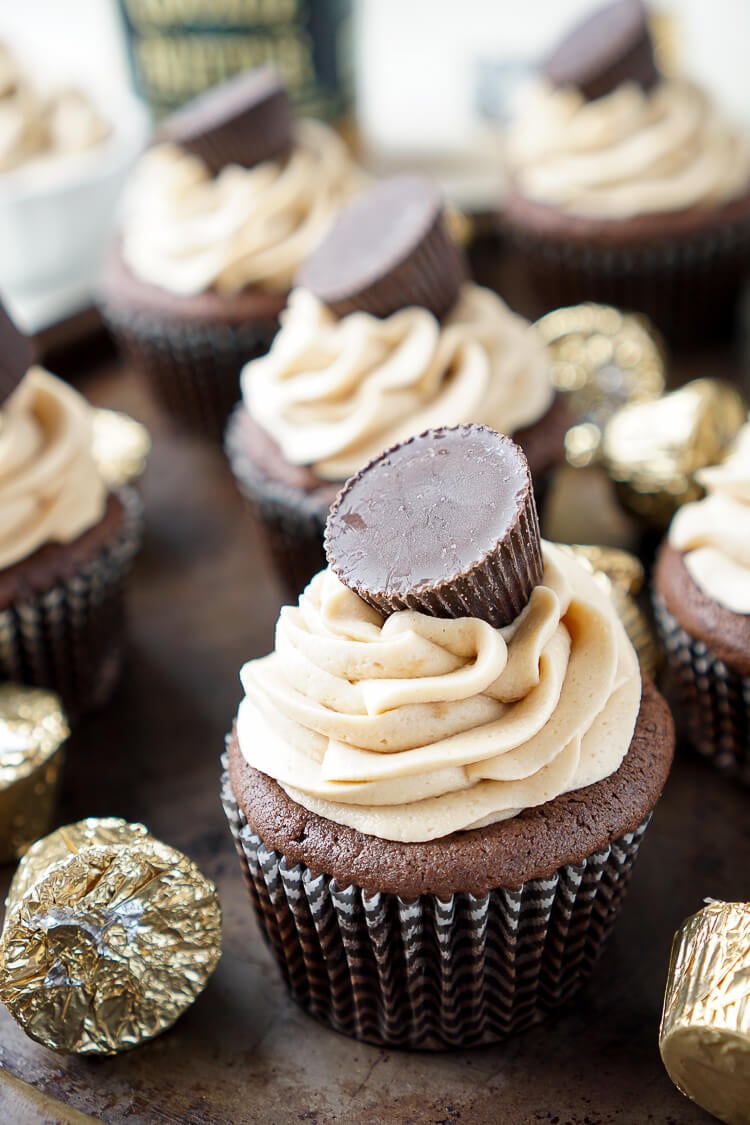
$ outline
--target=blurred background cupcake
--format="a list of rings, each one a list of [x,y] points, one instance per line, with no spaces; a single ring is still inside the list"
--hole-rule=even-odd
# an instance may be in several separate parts
[[[514,435],[526,452],[540,500],[552,469],[563,459],[563,439],[569,420],[566,405],[555,396],[547,353],[533,326],[509,309],[496,294],[467,280],[468,266],[446,231],[440,196],[427,178],[403,176],[385,180],[351,203],[300,272],[269,355],[245,365],[241,380],[243,397],[228,427],[226,446],[235,476],[256,511],[287,593],[294,598],[323,563],[322,536],[329,505],[346,478],[388,446],[431,427],[476,421]]]
[[[30,366],[31,350],[0,306],[0,664],[0,679],[53,689],[61,697],[72,720],[106,701],[115,685],[122,663],[124,635],[124,584],[140,541],[141,505],[136,493],[129,487],[110,492],[101,476],[93,456],[92,412],[87,402],[73,389],[39,366]]]
[[[718,334],[727,336],[734,321],[740,289],[750,273],[750,136],[726,119],[708,92],[685,79],[665,77],[657,66],[645,8],[640,0],[615,0],[573,29],[543,63],[539,81],[527,95],[506,136],[510,186],[502,220],[522,253],[522,263],[535,295],[545,309],[589,299],[647,313],[672,343],[705,342]]]

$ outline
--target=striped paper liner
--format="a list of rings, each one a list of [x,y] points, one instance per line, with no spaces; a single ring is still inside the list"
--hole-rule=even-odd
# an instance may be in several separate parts
[[[283,855],[266,847],[237,806],[223,757],[222,799],[260,928],[273,951],[293,997],[309,1013],[336,1031],[379,1045],[427,1049],[465,1047],[500,1040],[539,1021],[546,1012],[569,999],[589,975],[601,953],[624,896],[649,815],[637,828],[578,863],[565,865],[549,877],[530,880],[516,888],[499,888],[479,897],[461,892],[444,899],[428,895],[407,902],[394,894],[370,893],[355,885],[340,887],[331,876],[288,863]]]

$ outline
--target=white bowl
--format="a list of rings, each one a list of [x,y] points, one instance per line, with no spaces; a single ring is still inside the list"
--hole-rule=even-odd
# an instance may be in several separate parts
[[[112,98],[95,98],[96,107],[112,125],[112,132],[105,142],[89,150],[61,158],[35,161],[0,175],[0,292],[21,327],[31,333],[89,303],[101,264],[102,257],[113,230],[119,199],[132,165],[147,142],[152,122],[144,104],[128,93]]]

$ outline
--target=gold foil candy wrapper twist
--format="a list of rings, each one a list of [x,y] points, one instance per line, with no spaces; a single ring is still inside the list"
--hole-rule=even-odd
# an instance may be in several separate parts
[[[557,390],[568,397],[572,412],[577,421],[566,434],[566,457],[574,467],[584,467],[598,460],[601,441],[608,422],[618,409],[628,403],[652,400],[663,393],[665,382],[663,349],[657,334],[645,317],[623,313],[609,306],[587,303],[555,310],[535,323],[550,355],[552,380]]]
[[[638,558],[623,550],[605,546],[576,544],[570,545],[560,544],[564,549],[583,563],[606,583],[618,614],[637,653],[642,670],[650,676],[654,677],[659,665],[659,650],[650,621],[637,602],[636,596],[642,588],[645,580],[644,570]]]
[[[621,501],[632,513],[657,527],[665,528],[679,506],[703,496],[703,489],[694,476],[698,470],[723,460],[739,430],[747,419],[747,408],[738,390],[722,380],[707,378],[694,381],[656,401],[636,404],[623,408],[609,423],[602,443],[602,460],[609,474],[616,484]]]
[[[167,1029],[194,1002],[216,967],[221,952],[221,913],[215,887],[184,854],[152,837],[143,825],[110,818],[84,820],[60,829],[31,847],[20,864],[7,898],[5,923],[0,941],[0,998],[27,1034],[53,1050],[85,1054],[112,1054],[138,1045]]]
[[[748,1125],[750,1121],[750,903],[713,902],[685,921],[673,940],[659,1039],[661,1055],[669,1076],[681,1092],[719,1119],[731,1125]]]
[[[96,409],[93,413],[93,454],[101,475],[110,488],[116,488],[131,483],[140,477],[144,472],[151,446],[150,436],[145,426],[123,413],[107,409]]]
[[[6,683],[0,685],[0,864],[17,860],[31,843],[49,831],[54,813],[59,779],[64,759],[64,745],[70,733],[59,697],[50,691]]]

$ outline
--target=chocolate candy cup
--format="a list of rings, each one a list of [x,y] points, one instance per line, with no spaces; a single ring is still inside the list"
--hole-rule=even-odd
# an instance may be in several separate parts
[[[0,302],[0,408],[22,380],[33,361],[33,354],[30,340],[18,330]]]
[[[356,197],[340,215],[325,238],[299,271],[296,284],[309,290],[339,318],[358,310],[384,319],[406,306],[423,306],[440,319],[453,307],[468,270],[463,254],[447,233],[440,196],[429,179],[414,175],[402,175],[382,181],[369,191]]]
[[[326,555],[336,576],[383,615],[408,608],[437,617],[478,617],[497,627],[510,623],[521,612],[543,573],[538,519],[528,464],[522,451],[511,439],[485,426],[468,425],[431,430],[387,450],[347,482],[330,511],[325,534]]]
[[[542,72],[553,85],[560,87],[577,87],[586,99],[593,100],[604,96],[626,81],[635,82],[646,91],[659,81],[659,73],[654,58],[653,46],[648,27],[645,8],[641,0],[615,0],[576,25],[547,58],[542,65]]]
[[[248,168],[264,161],[281,159],[291,150],[293,143],[293,121],[286,89],[279,73],[271,66],[240,74],[191,101],[164,121],[156,134],[156,139],[176,144],[202,158],[215,175],[226,165],[234,163]]]

